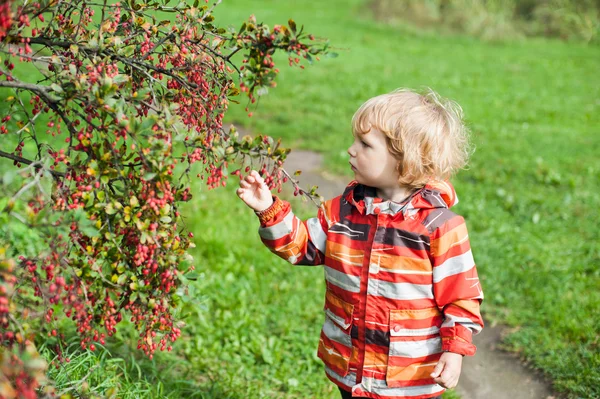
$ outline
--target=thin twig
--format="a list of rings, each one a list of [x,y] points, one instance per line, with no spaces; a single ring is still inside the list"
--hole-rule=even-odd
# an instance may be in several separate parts
[[[295,188],[298,189],[301,194],[307,196],[317,207],[321,207],[322,203],[317,202],[315,199],[316,196],[311,195],[310,192],[308,192],[300,187],[297,180],[293,179],[289,174],[284,168],[281,168],[282,172],[286,175]],[[316,198],[321,198],[321,195]]]
[[[44,168],[43,165],[42,165],[37,162],[32,161],[6,152],[0,150],[0,157],[2,157],[7,158],[20,163],[26,164],[28,165],[35,164],[34,167],[38,169],[44,169],[51,173],[54,176],[63,178],[67,175],[63,172],[59,172],[49,169]]]

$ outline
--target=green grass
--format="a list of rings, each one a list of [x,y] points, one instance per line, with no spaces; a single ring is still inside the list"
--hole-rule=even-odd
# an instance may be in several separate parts
[[[253,118],[247,118],[244,104],[231,107],[228,118],[253,132],[282,137],[287,147],[320,150],[325,156],[328,171],[349,177],[345,150],[351,141],[350,120],[357,107],[369,97],[401,87],[429,86],[462,104],[477,148],[469,168],[454,180],[461,202],[455,209],[466,217],[485,295],[483,310],[488,320],[517,327],[504,346],[517,352],[553,380],[556,389],[572,397],[600,397],[600,319],[595,316],[600,305],[600,231],[596,226],[600,216],[600,94],[600,47],[540,39],[491,44],[463,36],[441,36],[398,26],[385,26],[369,20],[360,0],[317,2],[295,6],[272,0],[257,2],[229,0],[216,8],[217,23],[238,25],[251,14],[272,25],[293,18],[310,32],[330,39],[340,57],[324,60],[305,70],[283,66],[277,88],[261,100]],[[321,268],[292,267],[270,254],[259,242],[256,217],[234,196],[233,187],[209,192],[198,186],[196,198],[186,208],[186,225],[197,237],[195,256],[201,277],[192,287],[195,300],[185,304],[186,323],[181,340],[176,343],[174,353],[157,355],[153,361],[130,357],[136,338],[124,333],[112,350],[115,367],[105,367],[104,378],[131,379],[131,391],[149,389],[146,397],[253,398],[336,398],[335,388],[326,379],[315,354],[320,326],[324,284]],[[307,217],[313,212],[309,206],[300,208],[298,214]],[[90,366],[81,366],[74,379],[81,378]],[[136,364],[143,368],[142,378],[137,379]]]
[[[483,309],[488,319],[520,328],[505,341],[507,346],[547,373],[557,389],[574,397],[600,396],[600,350],[597,335],[600,330],[600,319],[594,316],[600,306],[600,235],[597,225],[600,203],[600,100],[600,81],[597,74],[600,63],[600,48],[592,46],[541,39],[498,43],[488,43],[462,36],[442,36],[397,27],[383,26],[361,16],[361,2],[329,2],[293,8],[274,1],[263,1],[260,6],[233,1],[218,9],[219,20],[236,21],[254,12],[258,20],[281,24],[290,16],[305,24],[307,31],[329,38],[341,55],[336,59],[326,59],[302,72],[283,67],[278,88],[262,101],[254,117],[248,120],[241,106],[232,108],[229,116],[254,132],[281,137],[290,147],[318,150],[325,155],[327,169],[348,176],[345,148],[351,142],[350,120],[357,107],[369,97],[400,87],[431,86],[443,95],[455,99],[463,106],[477,148],[469,168],[454,180],[461,201],[456,210],[466,216],[486,298]]]

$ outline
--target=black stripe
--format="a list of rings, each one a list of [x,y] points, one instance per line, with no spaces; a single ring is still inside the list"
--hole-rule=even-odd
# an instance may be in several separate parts
[[[369,236],[369,232],[372,225],[366,224],[353,223],[346,219],[341,219],[339,222],[331,226],[328,231],[331,232],[343,232],[352,234],[352,237],[349,237],[354,241],[367,241]],[[348,227],[346,228],[342,226]]]
[[[366,336],[366,344],[372,344],[384,347],[389,347],[390,343],[390,337],[389,332],[385,332],[378,330],[373,330],[367,328],[365,332]]]
[[[366,338],[366,344],[382,346],[383,347],[389,347],[390,339],[389,332],[383,332],[383,331],[366,328],[365,330]],[[351,331],[351,338],[358,339],[358,327],[353,325]]]
[[[425,244],[429,244],[429,237],[421,235],[417,233],[395,228],[391,228],[379,227],[375,235],[374,242],[382,244],[390,245],[418,250],[428,250],[429,246]]]
[[[322,258],[320,252],[312,242],[308,240],[306,254],[296,265],[313,265],[322,264]]]
[[[422,222],[422,225],[426,227],[430,234],[457,215],[453,212],[447,209],[442,208],[438,208],[431,211],[427,216]]]

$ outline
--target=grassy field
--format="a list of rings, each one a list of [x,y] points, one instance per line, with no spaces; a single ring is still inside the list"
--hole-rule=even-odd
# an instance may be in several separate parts
[[[283,68],[278,88],[262,101],[253,118],[247,118],[242,107],[234,107],[228,115],[254,132],[281,137],[290,147],[312,149],[323,152],[329,170],[349,177],[345,150],[351,139],[350,118],[358,106],[369,97],[401,87],[429,86],[462,104],[477,148],[469,168],[454,180],[461,202],[456,209],[465,216],[471,231],[472,242],[486,295],[484,311],[488,319],[518,327],[505,344],[548,374],[557,389],[576,397],[600,396],[600,319],[593,316],[600,306],[600,235],[596,222],[600,216],[600,128],[600,47],[538,39],[490,44],[467,37],[445,36],[378,24],[370,19],[361,1],[314,3],[295,8],[273,0],[254,4],[231,0],[216,12],[220,21],[236,22],[254,12],[258,20],[280,24],[290,17],[305,24],[307,31],[329,38],[340,54],[339,58],[323,60],[305,71]],[[212,200],[230,204],[230,194],[221,192]],[[297,296],[305,296],[304,288],[298,288]]]
[[[477,148],[469,168],[454,180],[461,202],[455,209],[466,217],[486,299],[483,308],[486,319],[515,326],[515,332],[506,339],[506,347],[519,353],[554,381],[556,389],[572,397],[600,397],[600,319],[595,316],[600,305],[600,234],[596,224],[600,217],[600,104],[600,47],[536,39],[516,42],[488,43],[462,36],[442,36],[397,26],[386,26],[373,21],[361,0],[316,2],[295,6],[273,0],[255,2],[227,0],[216,9],[217,23],[238,25],[251,14],[272,25],[293,18],[318,36],[328,37],[341,56],[324,60],[305,70],[282,67],[278,87],[262,100],[252,119],[247,117],[243,104],[231,108],[228,118],[253,132],[281,137],[289,147],[318,150],[325,155],[327,170],[350,178],[345,150],[351,141],[350,120],[357,107],[369,97],[401,87],[429,86],[462,104]],[[106,397],[109,387],[119,387],[119,397],[272,398],[337,398],[334,388],[326,379],[315,355],[322,316],[323,277],[321,268],[292,267],[269,253],[259,242],[256,217],[234,196],[235,180],[231,187],[209,192],[198,183],[195,200],[186,207],[186,224],[197,238],[196,258],[200,277],[192,287],[196,299],[184,304],[187,325],[173,353],[158,354],[152,362],[141,359],[131,348],[138,339],[126,327],[108,352],[77,357],[64,371],[53,371],[52,378],[73,381],[86,377],[94,365],[92,391]],[[314,212],[309,206],[297,206],[298,214],[307,218]]]

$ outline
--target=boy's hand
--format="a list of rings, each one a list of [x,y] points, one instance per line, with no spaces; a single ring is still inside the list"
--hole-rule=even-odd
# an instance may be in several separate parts
[[[262,211],[268,208],[272,205],[273,201],[271,193],[262,177],[256,171],[252,170],[249,175],[243,178],[239,183],[240,187],[236,192],[240,199],[241,199],[251,208],[256,212]]]
[[[444,352],[431,375],[435,382],[443,387],[448,389],[456,387],[460,376],[462,365],[462,355],[460,354],[449,352]]]

